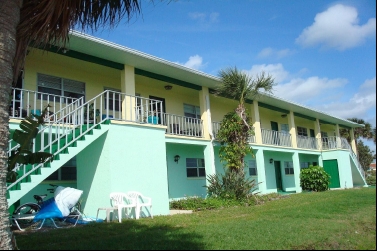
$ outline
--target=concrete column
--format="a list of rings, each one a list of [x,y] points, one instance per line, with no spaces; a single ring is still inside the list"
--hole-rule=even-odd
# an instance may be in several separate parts
[[[204,148],[204,153],[205,167],[206,175],[211,175],[216,174],[215,164],[214,155],[214,151],[213,144],[214,143],[210,142]],[[209,183],[207,179],[206,181],[206,185],[209,186]]]
[[[298,152],[294,152],[292,158],[293,160],[294,176],[295,183],[296,193],[298,193],[302,192],[302,189],[300,185],[300,165]]]
[[[266,183],[267,185],[266,176],[265,168],[264,155],[263,150],[259,150],[261,149],[258,150],[257,149],[255,154],[257,166],[258,176],[259,190],[262,194],[266,192],[267,188]]]
[[[335,130],[336,138],[337,148],[341,148],[341,144],[340,133],[339,124],[336,124],[335,126]]]
[[[321,133],[319,119],[315,119],[317,120],[314,123],[314,125],[315,137],[317,141],[316,140],[317,145],[317,149],[322,149]]]
[[[259,111],[258,101],[254,100],[253,101],[253,107],[252,114],[252,118],[254,122],[253,126],[254,128],[255,136],[255,140],[257,144],[262,144],[262,138],[261,127]]]
[[[297,148],[297,136],[295,123],[294,119],[294,115],[293,111],[290,111],[288,121],[289,126],[290,130],[289,132],[291,136],[292,146],[293,148]]]
[[[353,151],[356,155],[358,155],[357,150],[357,146],[356,141],[354,135],[354,130],[352,127],[350,130],[351,143],[351,147]]]
[[[124,65],[124,69],[121,72],[121,92],[130,95],[134,96],[135,94],[135,80],[134,67],[126,65]],[[133,97],[129,97],[125,96],[121,98],[123,98],[122,105],[122,119],[130,120],[134,120],[135,118],[135,113],[136,99]]]
[[[211,123],[210,112],[209,93],[208,87],[202,87],[202,89],[203,90],[199,91],[199,99],[201,115],[201,119],[203,120],[203,137],[206,139],[210,139],[210,127],[212,127]]]

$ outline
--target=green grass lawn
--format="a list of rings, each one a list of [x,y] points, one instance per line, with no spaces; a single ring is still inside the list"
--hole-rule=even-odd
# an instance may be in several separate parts
[[[171,216],[157,216],[153,219],[147,218],[136,220],[124,220],[121,224],[116,222],[108,223],[97,223],[69,228],[55,229],[48,231],[25,232],[16,234],[18,247],[22,250],[376,250],[376,188],[361,188],[357,189],[338,190],[315,193],[309,193],[293,194],[283,198],[267,202],[262,205],[226,208],[218,210],[211,210]]]

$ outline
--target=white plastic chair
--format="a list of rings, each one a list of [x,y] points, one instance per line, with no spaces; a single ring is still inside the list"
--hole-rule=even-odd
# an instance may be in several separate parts
[[[124,208],[126,216],[129,217],[128,214],[128,208],[133,209],[131,208],[135,208],[135,213],[136,211],[136,203],[135,199],[128,196],[127,194],[119,192],[114,192],[110,193],[110,198],[111,204],[113,207],[117,207],[117,211],[119,222],[120,224],[121,222],[123,210]]]
[[[149,197],[144,196],[144,195],[139,192],[135,191],[129,191],[126,193],[128,197],[134,199],[135,203],[136,201],[135,214],[135,218],[138,219],[139,219],[141,212],[142,208],[145,207],[149,207],[149,211],[151,218],[153,218],[152,209],[152,199]]]

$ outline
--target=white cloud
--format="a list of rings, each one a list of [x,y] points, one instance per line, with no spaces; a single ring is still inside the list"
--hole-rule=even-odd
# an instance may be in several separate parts
[[[263,50],[258,54],[259,59],[260,58],[269,58],[273,57],[279,59],[280,59],[289,55],[293,53],[290,49],[275,50],[275,49],[268,47],[268,48],[261,49]]]
[[[367,37],[372,36],[376,33],[376,18],[371,18],[363,25],[358,25],[359,22],[358,17],[357,9],[353,7],[340,4],[338,4],[329,8],[325,11],[316,15],[314,23],[310,26],[304,29],[300,35],[296,40],[297,43],[304,47],[308,47],[320,45],[324,48],[334,48],[338,50],[343,50],[358,46],[364,42]]]
[[[198,55],[193,55],[195,56],[190,56],[188,61],[184,63],[181,63],[177,62],[177,63],[182,65],[186,67],[198,70],[202,68],[206,64],[203,64],[203,59],[202,57]]]
[[[264,71],[267,74],[269,74],[273,76],[275,80],[276,83],[279,83],[287,79],[289,75],[290,74],[286,71],[284,69],[283,65],[279,63],[280,64],[271,64],[265,65],[267,64],[257,65],[253,65],[251,69],[249,70],[244,70],[244,72],[245,72],[252,76],[255,76],[259,74]]]

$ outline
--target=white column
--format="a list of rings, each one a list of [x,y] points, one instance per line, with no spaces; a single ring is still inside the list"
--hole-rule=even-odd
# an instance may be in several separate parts
[[[206,139],[210,139],[209,128],[211,125],[210,111],[209,96],[209,91],[207,87],[202,87],[202,89],[203,90],[199,91],[199,98],[201,114],[201,118],[203,121],[203,137]]]
[[[322,149],[321,133],[319,119],[316,119],[316,121],[314,123],[315,137],[317,141],[317,149]]]
[[[340,133],[339,124],[336,124],[335,126],[335,130],[336,138],[337,148],[341,148],[341,144]]]
[[[126,65],[124,65],[124,70],[121,71],[121,92],[130,95],[134,96],[135,94],[135,80],[134,67]],[[126,96],[127,97],[123,97],[122,106],[122,119],[130,120],[134,119],[135,113],[134,109],[136,104],[135,98],[131,98]]]
[[[350,130],[351,143],[351,147],[353,151],[356,155],[358,155],[357,150],[357,146],[356,141],[354,135],[354,130],[352,127]]]
[[[252,118],[254,121],[253,127],[254,127],[255,136],[255,140],[257,144],[262,144],[262,140],[261,127],[259,111],[258,101],[254,100],[253,101],[253,107],[252,114]]]
[[[288,121],[290,130],[289,132],[291,136],[292,146],[293,148],[297,148],[297,136],[295,123],[294,119],[294,115],[293,111],[290,111]]]
[[[296,193],[298,193],[302,192],[302,189],[300,185],[300,165],[298,152],[294,152],[292,156],[293,162],[294,173],[294,177],[295,183]]]
[[[205,166],[206,176],[216,174],[215,164],[214,155],[214,151],[213,144],[214,143],[210,142],[204,148],[204,154]],[[209,186],[209,183],[207,179],[206,181],[206,185]]]
[[[266,192],[267,188],[266,183],[267,183],[266,178],[265,165],[264,158],[264,154],[262,150],[256,150],[256,152],[255,154],[257,166],[258,176],[259,190],[262,194]]]

